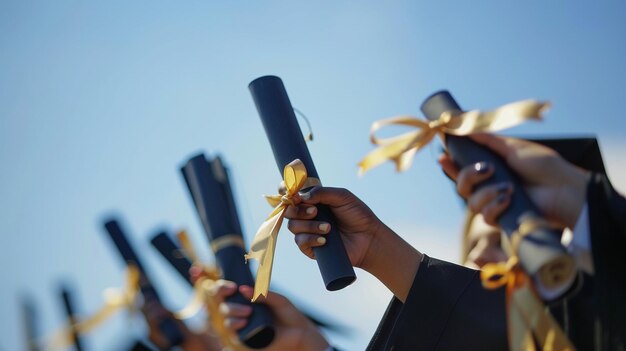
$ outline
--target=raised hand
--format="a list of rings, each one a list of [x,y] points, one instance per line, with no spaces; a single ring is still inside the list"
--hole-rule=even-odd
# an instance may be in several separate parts
[[[317,327],[284,296],[270,291],[267,297],[259,297],[256,303],[262,303],[267,305],[273,313],[276,330],[276,337],[268,347],[263,349],[267,351],[291,350],[314,351],[324,351],[330,346]],[[235,336],[237,331],[245,326],[252,311],[251,306],[225,302],[221,302],[218,311],[224,316],[225,328],[231,330]],[[253,294],[253,288],[249,286],[238,286],[231,281],[219,280],[214,287],[214,297],[223,301],[225,297],[232,295],[238,290],[247,298],[251,299]]]
[[[547,218],[558,223],[563,226],[573,228],[584,204],[586,187],[589,177],[589,173],[569,163],[559,156],[554,150],[538,144],[523,140],[487,134],[477,134],[470,137],[475,141],[488,147],[501,156],[512,169],[520,177],[529,196]],[[495,226],[498,215],[508,206],[513,189],[511,184],[503,183],[486,186],[477,191],[473,191],[474,187],[481,182],[489,178],[493,173],[493,168],[490,164],[480,163],[466,167],[460,170],[456,168],[452,159],[447,155],[443,155],[439,161],[444,171],[451,178],[457,182],[457,189],[460,195],[466,199],[471,210],[478,213],[482,213],[486,222]]]

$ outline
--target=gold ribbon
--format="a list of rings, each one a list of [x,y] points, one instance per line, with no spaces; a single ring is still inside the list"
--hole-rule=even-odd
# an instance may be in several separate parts
[[[241,351],[245,350],[236,337],[231,331],[225,328],[224,317],[218,312],[220,301],[215,300],[214,290],[214,286],[220,277],[220,273],[216,268],[207,266],[200,261],[186,232],[180,230],[177,235],[183,249],[195,266],[202,267],[204,275],[197,279],[193,286],[194,293],[191,301],[182,309],[173,313],[176,318],[181,320],[190,318],[194,316],[206,307],[207,312],[212,329],[217,336],[221,343],[223,348],[236,351]]]
[[[122,290],[109,288],[104,291],[104,295],[105,305],[91,317],[84,320],[73,323],[69,326],[55,333],[48,344],[47,349],[60,349],[69,347],[74,342],[74,333],[81,335],[91,331],[104,322],[119,310],[125,308],[132,309],[139,290],[140,271],[134,266],[129,266],[126,273],[126,287]]]
[[[212,240],[210,245],[213,252],[216,253],[220,250],[227,247],[234,246],[245,248],[245,245],[242,236],[239,234],[227,234]]]
[[[371,142],[379,147],[367,154],[358,165],[360,175],[390,159],[395,163],[397,171],[404,171],[409,168],[416,152],[425,146],[437,135],[447,134],[460,136],[483,132],[492,132],[512,127],[528,120],[542,120],[541,113],[549,107],[549,103],[530,100],[525,100],[502,106],[492,111],[484,112],[476,110],[465,112],[453,112],[449,111],[442,113],[438,119],[433,121],[425,121],[409,116],[400,116],[374,122],[371,127],[370,138]],[[395,125],[413,127],[419,129],[389,138],[376,138],[376,131],[388,125]]]
[[[209,300],[207,293],[212,287],[216,280],[220,279],[220,275],[217,269],[212,267],[207,266],[200,261],[187,234],[183,229],[177,233],[177,238],[181,244],[182,250],[189,258],[194,266],[201,267],[203,270],[204,275],[194,282],[194,294],[191,301],[184,306],[183,309],[172,313],[176,318],[181,320],[191,318],[201,311],[205,305]]]
[[[277,203],[274,209],[258,230],[251,245],[251,249],[249,253],[245,255],[246,260],[251,259],[257,259],[259,262],[259,267],[257,271],[254,293],[252,300],[254,302],[260,295],[267,296],[268,291],[271,278],[272,267],[275,248],[278,232],[284,218],[284,214],[289,205],[293,204],[292,197],[307,184],[307,172],[303,163],[298,158],[284,167],[284,179],[286,190],[286,194],[281,196],[279,195],[270,197],[273,198],[280,196],[280,202]]]
[[[521,224],[518,231],[513,235],[511,240],[512,254],[507,262],[491,263],[484,266],[481,271],[481,279],[484,287],[491,290],[506,286],[506,304],[508,331],[509,349],[513,351],[535,351],[535,341],[543,350],[574,351],[574,347],[536,294],[532,286],[532,282],[520,265],[519,259],[517,255],[517,248],[522,239],[538,226],[542,226],[545,222],[535,219],[528,219]]]

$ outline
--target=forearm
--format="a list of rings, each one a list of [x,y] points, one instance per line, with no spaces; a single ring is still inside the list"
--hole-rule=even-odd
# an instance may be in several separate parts
[[[413,281],[422,259],[422,254],[404,240],[384,224],[382,224],[374,240],[371,245],[366,259],[361,267],[382,282],[400,301],[405,302]]]
[[[586,202],[586,193],[587,185],[590,179],[590,172],[581,169],[567,163],[567,167],[563,170],[558,192],[554,203],[556,207],[553,211],[556,217],[568,228],[573,229]]]

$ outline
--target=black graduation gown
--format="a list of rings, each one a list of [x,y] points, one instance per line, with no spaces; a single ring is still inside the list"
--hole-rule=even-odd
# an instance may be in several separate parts
[[[504,294],[504,289],[488,290],[482,288],[478,271],[435,259],[425,255],[404,304],[393,298],[368,346],[368,350],[508,350]],[[591,240],[595,274],[593,278],[582,275],[567,297],[550,309],[578,350],[626,350],[626,254],[621,251],[626,249],[626,200],[616,193],[605,176],[594,173],[588,187],[587,199]]]
[[[594,267],[593,287],[594,291],[594,308],[596,312],[594,316],[595,344],[594,348],[598,350],[626,350],[626,205],[626,200],[614,190],[606,176],[594,173],[588,188],[587,197],[589,213],[589,221]]]
[[[506,326],[504,307],[504,289],[486,290],[482,287],[478,271],[432,258],[425,255],[413,283],[405,304],[394,298],[388,308],[373,338],[368,346],[369,350],[507,350]]]

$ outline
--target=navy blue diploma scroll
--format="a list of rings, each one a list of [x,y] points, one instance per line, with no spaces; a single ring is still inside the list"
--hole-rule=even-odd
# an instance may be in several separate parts
[[[264,76],[254,80],[248,85],[273,151],[274,155],[281,177],[285,166],[296,159],[300,159],[306,168],[309,177],[319,178],[296,118],[293,108],[281,79],[275,76]],[[339,232],[336,228],[334,216],[327,206],[318,205],[318,214],[315,220],[330,223],[331,227],[329,234],[325,236],[327,240],[325,245],[313,248],[318,266],[327,290],[331,291],[340,290],[355,281],[356,276],[349,259]]]
[[[27,296],[22,296],[20,302],[25,341],[24,350],[31,351],[39,351],[40,349],[37,343],[37,340],[39,336],[37,318],[37,312],[34,304],[32,300]]]
[[[72,299],[73,297],[70,288],[67,286],[63,286],[61,290],[61,295],[63,302],[65,312],[68,319],[68,323],[72,328],[72,335],[74,347],[76,351],[83,351],[84,349],[82,339],[73,326],[76,321],[75,316],[74,308]]]
[[[244,259],[245,251],[241,228],[237,214],[227,172],[218,157],[209,163],[202,153],[193,157],[183,166],[181,170],[195,206],[208,238],[224,279],[232,281],[239,285],[245,285],[254,286],[254,280],[249,268]],[[252,303],[238,292],[226,299],[227,301],[252,306],[253,311],[245,327],[238,331],[239,338],[245,345],[251,348],[264,348],[272,342],[275,334],[270,310],[265,305]]]
[[[176,243],[172,240],[168,234],[164,232],[160,232],[151,239],[151,243],[159,252],[175,269],[183,279],[191,285],[193,284],[190,274],[190,269],[193,265],[185,254],[181,250]]]
[[[498,223],[510,238],[518,229],[521,222],[528,218],[542,218],[542,214],[523,189],[522,183],[518,177],[507,165],[503,159],[487,148],[473,141],[469,137],[461,136],[446,135],[445,142],[449,153],[459,168],[479,162],[487,162],[492,164],[495,170],[494,175],[476,187],[477,190],[486,185],[504,182],[512,182],[514,190],[510,204],[503,214],[498,218]],[[537,228],[522,240],[518,248],[518,256],[523,267],[529,275],[536,277],[547,287],[557,288],[562,287],[565,282],[571,282],[576,271],[573,267],[574,262],[561,244],[560,239],[562,231],[544,227]],[[449,111],[461,112],[461,108],[448,91],[439,91],[427,98],[420,108],[428,120],[438,119],[443,112]]]
[[[155,301],[161,304],[161,300],[150,280],[144,268],[135,251],[132,247],[126,235],[122,230],[116,219],[109,219],[104,225],[106,230],[119,252],[126,265],[133,265],[140,271],[140,289],[144,299],[144,302]],[[168,341],[170,347],[181,344],[185,338],[176,321],[171,318],[165,318],[158,323],[159,329]]]

